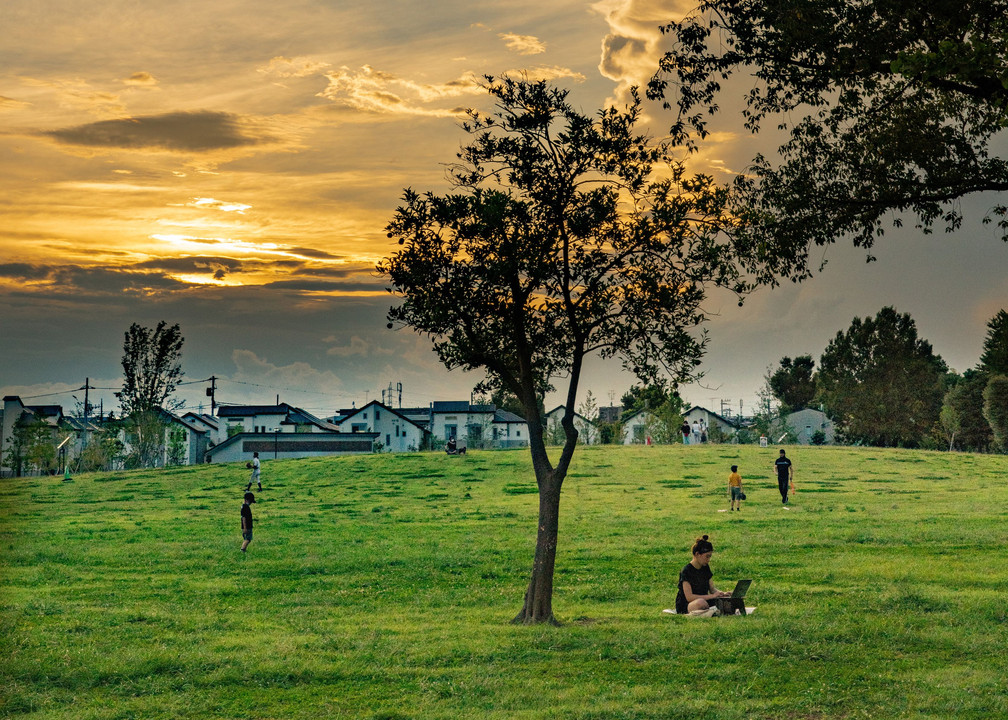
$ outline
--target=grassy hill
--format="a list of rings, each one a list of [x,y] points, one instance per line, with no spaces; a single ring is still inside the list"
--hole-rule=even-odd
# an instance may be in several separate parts
[[[861,718],[985,718],[1008,715],[1006,592],[1008,576],[1008,457],[846,448],[792,448],[798,492],[790,509],[782,509],[772,469],[776,447],[590,447],[579,451],[564,487],[554,608],[564,627],[512,627],[532,564],[537,506],[531,465],[526,451],[350,457],[263,463],[263,493],[257,493],[255,538],[246,557],[240,553],[239,510],[248,471],[232,465],[0,481],[0,716],[24,718]],[[752,576],[751,617],[698,619],[661,615],[674,601],[678,571],[687,562],[694,537],[709,533],[717,549],[711,565],[722,588]],[[732,463],[738,463],[749,496],[741,513],[728,513],[725,484]]]

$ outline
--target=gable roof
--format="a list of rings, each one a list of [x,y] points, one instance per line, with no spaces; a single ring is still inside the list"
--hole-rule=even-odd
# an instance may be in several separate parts
[[[278,405],[218,405],[217,412],[218,417],[246,417],[258,415],[273,415],[286,414],[294,408],[285,402]]]
[[[353,410],[349,415],[341,416],[339,422],[343,423],[373,406],[375,406],[392,414],[403,421],[408,423],[416,427],[422,431],[426,431],[425,427],[398,411],[385,405],[376,399],[361,408]]]
[[[551,417],[555,414],[559,413],[562,415],[566,409],[564,405],[559,405],[550,411],[545,414],[545,417]],[[575,411],[574,417],[580,419],[585,422],[590,423],[594,422],[579,413]]]
[[[464,412],[468,412],[470,407],[469,401],[434,401],[432,404],[432,413]]]
[[[683,413],[684,418],[695,410],[698,410],[714,417],[731,427],[739,428],[739,422],[737,421],[723,416],[702,406],[694,405]]]
[[[494,418],[493,422],[498,423],[526,423],[526,420],[516,414],[506,410],[496,409],[494,414]]]
[[[284,403],[277,405],[241,405],[219,406],[218,411],[218,417],[238,419],[259,416],[274,416],[283,415],[280,425],[300,425],[309,424],[328,431],[336,432],[337,428],[334,424],[321,419],[305,410]]]

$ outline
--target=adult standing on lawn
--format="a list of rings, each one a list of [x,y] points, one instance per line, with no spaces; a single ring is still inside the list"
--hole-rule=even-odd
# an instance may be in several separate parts
[[[260,477],[260,465],[259,454],[258,452],[254,452],[252,460],[248,467],[250,467],[252,472],[247,486],[246,491],[250,490],[253,483],[257,483],[257,488],[260,492],[262,489]]]
[[[793,477],[794,473],[792,463],[790,459],[786,457],[785,449],[781,449],[779,457],[775,462],[775,466],[777,473],[779,489],[782,499],[782,504],[787,504],[788,500],[788,492],[789,488],[794,492],[794,486]]]

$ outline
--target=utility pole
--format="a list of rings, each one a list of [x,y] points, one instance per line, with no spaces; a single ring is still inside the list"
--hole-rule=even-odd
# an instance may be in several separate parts
[[[89,378],[86,378],[84,386],[79,390],[84,390],[85,394],[83,408],[83,420],[86,422],[90,413],[89,396],[88,390],[92,389],[96,389],[89,385]]]
[[[211,398],[211,416],[215,416],[215,406],[216,408],[215,400],[216,380],[216,376],[211,376],[209,379],[211,386],[206,389],[206,395]]]
[[[397,381],[398,399],[398,405],[399,409],[402,409],[402,383]]]

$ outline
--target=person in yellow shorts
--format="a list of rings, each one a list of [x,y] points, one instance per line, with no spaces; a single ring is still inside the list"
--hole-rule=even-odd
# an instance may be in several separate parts
[[[742,484],[742,479],[738,471],[738,465],[731,465],[731,473],[728,480],[728,493],[730,501],[730,511],[741,510],[741,502],[743,497]]]

